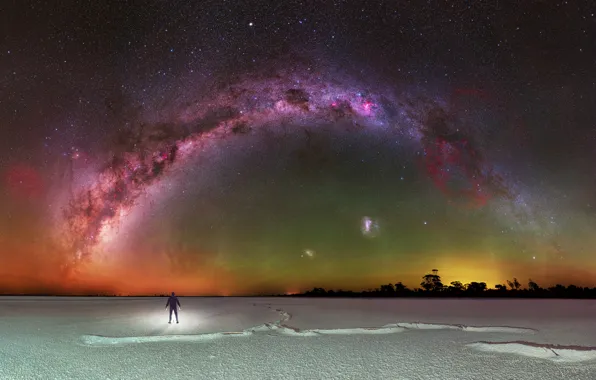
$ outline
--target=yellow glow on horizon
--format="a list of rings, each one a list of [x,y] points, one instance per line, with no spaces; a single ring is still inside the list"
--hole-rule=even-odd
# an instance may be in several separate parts
[[[439,269],[438,273],[441,277],[443,284],[447,286],[454,281],[459,281],[464,284],[474,282],[485,282],[488,288],[493,288],[497,284],[502,284],[508,276],[504,273],[500,262],[494,259],[492,263],[487,263],[486,258],[480,258],[477,252],[473,255],[459,252],[458,254],[443,254],[436,262],[438,267],[428,269]]]
[[[423,276],[437,268],[443,284],[447,286],[453,281],[459,281],[464,284],[472,282],[485,282],[488,288],[494,288],[495,284],[503,284],[516,277],[525,288],[530,277],[541,286],[548,287],[557,283],[592,287],[596,269],[580,265],[572,262],[545,260],[539,262],[520,258],[506,259],[476,251],[472,252],[451,251],[419,253],[407,252],[401,257],[392,257],[377,263],[363,259],[332,266],[334,271],[312,271],[305,275],[303,271],[281,274],[273,269],[263,274],[271,273],[271,278],[264,285],[262,272],[243,268],[236,269],[211,263],[203,263],[198,268],[176,268],[172,266],[169,257],[140,252],[128,253],[114,251],[102,260],[98,255],[69,278],[62,275],[57,264],[49,260],[51,255],[34,255],[35,247],[14,249],[24,254],[12,256],[5,262],[2,283],[8,290],[19,289],[31,292],[47,289],[51,292],[79,292],[131,295],[169,294],[172,290],[181,295],[248,295],[257,293],[278,294],[295,294],[317,287],[336,290],[340,289],[358,291],[377,288],[384,284],[401,282],[411,289],[419,288]],[[27,258],[36,259],[34,265]]]

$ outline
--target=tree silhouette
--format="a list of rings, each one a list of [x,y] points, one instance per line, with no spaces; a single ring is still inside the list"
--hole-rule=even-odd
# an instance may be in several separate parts
[[[540,286],[535,282],[531,279],[529,279],[528,285],[528,289],[531,291],[536,292],[541,290]]]
[[[522,286],[521,285],[518,281],[517,278],[514,278],[513,281],[506,280],[511,290],[520,290],[518,289]]]
[[[548,291],[552,292],[554,295],[558,296],[563,295],[566,291],[567,290],[566,287],[560,284],[557,284],[553,287],[548,288]]]
[[[312,288],[314,289],[309,292],[313,295],[325,295],[327,293],[325,289],[323,288]]]
[[[467,292],[474,293],[479,293],[484,292],[487,288],[487,284],[484,282],[472,282],[468,284],[467,283],[466,290]]]
[[[448,288],[449,291],[454,292],[458,292],[460,293],[464,291],[465,289],[465,287],[463,283],[459,281],[452,281],[450,284],[450,286]]]
[[[381,293],[390,294],[394,294],[395,292],[395,288],[393,284],[387,284],[385,285],[381,285],[380,290]]]
[[[423,281],[420,285],[424,290],[428,291],[437,292],[442,290],[444,286],[441,281],[437,269],[433,269],[431,274],[427,274],[423,277]]]
[[[394,286],[396,293],[402,293],[410,290],[401,282],[399,282],[394,285]]]

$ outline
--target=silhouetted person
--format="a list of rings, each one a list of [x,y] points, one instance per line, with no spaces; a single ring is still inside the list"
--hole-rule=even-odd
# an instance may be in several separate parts
[[[165,307],[166,309],[170,306],[169,321],[170,325],[172,321],[172,313],[174,313],[176,317],[176,323],[179,323],[178,311],[179,307],[181,309],[179,300],[178,299],[174,292],[172,292],[170,297],[169,297]]]

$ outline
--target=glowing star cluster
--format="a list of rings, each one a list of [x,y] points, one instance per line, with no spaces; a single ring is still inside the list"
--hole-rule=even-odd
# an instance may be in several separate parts
[[[65,246],[74,256],[73,264],[90,257],[95,247],[113,238],[115,228],[137,204],[140,196],[149,188],[167,176],[171,167],[185,164],[191,155],[200,154],[200,147],[229,137],[249,134],[263,126],[296,125],[355,125],[372,133],[391,130],[413,151],[423,149],[425,153],[424,167],[427,173],[437,186],[449,196],[465,197],[482,206],[491,196],[508,196],[508,190],[502,179],[494,173],[472,144],[472,137],[458,132],[446,122],[446,114],[440,101],[417,97],[413,100],[403,95],[398,97],[392,89],[379,87],[372,89],[365,83],[358,83],[348,76],[330,71],[328,76],[313,74],[311,68],[297,68],[265,75],[250,75],[234,83],[222,87],[203,101],[195,102],[193,106],[176,111],[177,119],[129,131],[122,136],[122,147],[96,175],[93,182],[77,190],[65,212]],[[378,221],[365,216],[361,223],[362,234],[368,237],[378,236],[379,231]],[[455,185],[448,182],[458,174],[464,182]]]
[[[309,258],[311,259],[315,257],[316,253],[314,250],[310,249],[306,249],[302,252],[304,253],[300,256],[303,257]]]
[[[364,216],[361,220],[361,226],[360,224],[361,233],[366,237],[373,238],[378,236],[380,232],[380,226],[378,222],[372,218],[367,216]]]

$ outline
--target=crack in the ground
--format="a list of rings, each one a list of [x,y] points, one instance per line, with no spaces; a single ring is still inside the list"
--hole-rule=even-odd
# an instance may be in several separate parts
[[[287,322],[292,318],[291,314],[280,308],[275,308],[268,304],[262,304],[267,308],[280,314],[281,319],[271,323],[266,323],[265,326],[275,329],[282,329],[290,330],[293,334],[304,335],[312,335],[341,334],[345,334],[356,333],[360,334],[368,332],[373,333],[383,333],[399,332],[407,330],[457,330],[467,332],[480,332],[491,333],[489,332],[524,334],[537,332],[538,330],[530,328],[506,326],[468,326],[461,324],[444,324],[413,322],[406,322],[387,324],[381,327],[361,327],[338,329],[307,329],[303,330],[297,327],[289,325]],[[252,305],[258,306],[256,303]]]
[[[239,332],[223,332],[196,334],[176,335],[141,336],[137,337],[109,337],[94,335],[81,335],[82,344],[89,346],[106,346],[173,341],[198,342],[206,342],[218,339],[234,337],[244,337],[263,332],[269,331],[284,335],[306,337],[329,335],[349,335],[392,334],[406,331],[435,330],[454,330],[468,332],[531,333],[537,331],[528,328],[497,326],[479,327],[460,325],[438,324],[414,322],[393,323],[378,327],[333,328],[329,329],[301,329],[288,323],[292,318],[292,314],[280,308],[267,304],[252,304],[256,307],[265,307],[279,315],[277,320],[260,325],[245,329]]]
[[[556,362],[583,362],[596,360],[596,347],[571,345],[567,346],[522,341],[494,342],[481,341],[466,345],[479,351],[506,354],[511,354],[550,360]]]

